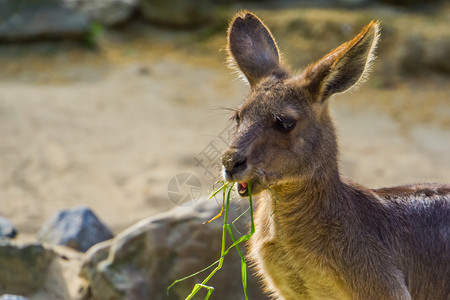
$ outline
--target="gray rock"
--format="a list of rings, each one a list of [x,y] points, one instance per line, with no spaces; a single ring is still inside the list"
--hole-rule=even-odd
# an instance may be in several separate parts
[[[408,36],[398,49],[397,54],[400,72],[406,75],[423,75],[433,73],[450,74],[450,61],[448,58],[450,55],[450,39],[445,36],[438,36],[428,37],[418,34]]]
[[[6,243],[0,244],[0,294],[8,293],[9,294],[28,294],[37,291],[44,283],[49,265],[54,256],[54,252],[52,250],[45,248],[41,245],[36,244],[22,245],[16,245]]]
[[[17,233],[17,231],[14,227],[7,219],[0,217],[0,239],[3,238],[8,238],[12,239],[16,237]]]
[[[174,27],[194,27],[201,26],[208,23],[213,17],[215,5],[209,0],[175,0],[171,1],[161,0],[140,0],[140,10],[142,14],[148,21]]]
[[[424,45],[426,44],[423,36],[419,35],[412,35],[405,40],[400,46],[397,51],[397,55],[399,63],[399,68],[400,72],[406,75],[413,75],[418,74],[424,71],[425,63],[425,52]]]
[[[339,0],[334,3],[337,3],[338,5],[342,5],[346,7],[359,7],[368,5],[373,3],[375,1],[371,0]]]
[[[101,23],[106,26],[110,26],[120,24],[125,22],[137,11],[138,5],[138,0],[91,0],[89,1],[77,0],[77,8],[82,12],[88,15],[88,16],[92,21]]]
[[[378,0],[379,2],[393,5],[400,6],[415,6],[427,4],[429,5],[432,4],[436,4],[440,2],[444,2],[441,0],[429,0],[425,1],[421,0]]]
[[[450,74],[450,38],[447,36],[441,36],[433,39],[425,44],[425,62],[428,68],[435,72],[446,74]]]
[[[37,240],[40,242],[46,242],[57,245],[64,245],[79,251],[84,252],[94,245],[98,243],[112,238],[113,236],[109,228],[101,222],[93,212],[88,208],[83,206],[68,210],[62,210],[48,222],[41,229],[37,236]]]
[[[201,282],[212,269],[181,282],[172,287],[168,296],[166,292],[168,286],[174,281],[201,270],[218,259],[220,255],[222,228],[222,218],[205,225],[200,224],[210,219],[220,211],[220,206],[213,200],[201,200],[193,207],[177,208],[166,213],[145,219],[126,230],[113,239],[111,245],[105,244],[96,246],[85,254],[83,266],[80,276],[88,283],[89,295],[86,299],[169,299],[173,300],[184,299],[191,291],[195,283]],[[221,270],[217,272],[208,284],[216,288],[212,296],[216,299],[243,299],[240,259],[234,248],[227,256]],[[256,280],[248,269],[248,294],[250,299],[268,299],[260,291]],[[241,204],[230,203],[229,224],[245,209],[244,200]],[[248,213],[234,224],[243,232],[247,232]],[[206,295],[203,290],[199,295]]]
[[[83,0],[0,0],[0,40],[16,41],[43,38],[84,38],[91,32],[93,23],[100,23],[106,26],[114,25],[125,22],[136,12],[138,4],[138,0],[91,0],[87,1]]]
[[[27,300],[29,299],[22,296],[6,294],[1,296],[0,295],[0,300]]]
[[[113,240],[108,240],[97,244],[90,248],[85,254],[81,268],[80,272],[80,276],[84,278],[90,278],[91,274],[91,271],[95,269],[100,262],[105,261],[108,257],[111,246]]]
[[[55,0],[0,0],[0,40],[24,40],[45,37],[49,38],[60,37],[78,37],[83,36],[89,32],[90,25],[88,16],[76,11],[63,1]]]
[[[109,253],[113,240],[109,240],[97,244],[90,248],[85,254],[83,258],[83,263],[80,270],[79,276],[82,278],[87,279],[81,287],[79,291],[78,298],[86,300],[92,298],[91,286],[91,282],[96,282],[97,270],[97,265],[108,258]],[[94,288],[97,290],[100,288],[96,287]]]

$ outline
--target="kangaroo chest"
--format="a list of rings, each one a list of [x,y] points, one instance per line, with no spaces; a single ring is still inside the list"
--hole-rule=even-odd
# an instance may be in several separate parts
[[[256,263],[258,271],[262,276],[268,289],[278,294],[279,299],[314,300],[350,300],[349,296],[344,293],[324,260],[300,245],[293,247],[285,244],[276,227],[277,226],[271,217],[257,215],[255,221],[257,225],[255,234],[252,238],[251,249],[251,257]]]

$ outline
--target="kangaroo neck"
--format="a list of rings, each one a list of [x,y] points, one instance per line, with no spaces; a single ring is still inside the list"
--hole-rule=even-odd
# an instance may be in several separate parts
[[[270,193],[272,198],[276,198],[285,203],[295,204],[296,203],[300,204],[305,201],[309,202],[313,201],[318,202],[328,201],[340,194],[343,186],[337,167],[328,167],[324,166],[321,168],[316,170],[313,174],[305,176],[299,176],[295,179],[279,185],[275,185]]]
[[[298,225],[313,225],[325,215],[336,217],[341,214],[339,206],[344,205],[343,186],[338,171],[329,169],[326,173],[322,172],[310,177],[300,177],[297,181],[284,185],[277,186],[265,195],[269,198],[269,213],[271,213],[275,222],[280,226],[284,227],[294,223]]]

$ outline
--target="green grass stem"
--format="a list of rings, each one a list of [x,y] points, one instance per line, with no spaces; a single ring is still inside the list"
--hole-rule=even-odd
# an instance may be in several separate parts
[[[182,281],[197,275],[217,265],[205,279],[200,283],[195,284],[190,294],[184,300],[190,300],[203,288],[207,290],[207,294],[204,299],[209,299],[215,288],[207,285],[208,281],[222,268],[225,257],[231,249],[236,248],[241,260],[241,268],[242,282],[245,298],[247,300],[248,300],[247,291],[247,265],[243,254],[239,247],[241,243],[249,240],[255,231],[253,216],[253,211],[251,191],[251,183],[248,184],[249,198],[249,209],[235,219],[232,223],[233,227],[239,232],[234,226],[234,222],[238,220],[244,214],[250,209],[251,223],[251,228],[250,233],[242,236],[237,241],[228,222],[228,215],[231,193],[234,183],[223,182],[223,185],[213,192],[209,198],[213,198],[221,191],[223,191],[224,204],[225,208],[222,207],[224,217],[222,229],[222,241],[220,257],[218,260],[209,266],[195,273],[175,281],[168,287],[167,292],[168,294],[171,287]],[[227,232],[233,243],[228,247],[226,247],[226,240]],[[217,216],[210,220],[210,221],[214,220]]]

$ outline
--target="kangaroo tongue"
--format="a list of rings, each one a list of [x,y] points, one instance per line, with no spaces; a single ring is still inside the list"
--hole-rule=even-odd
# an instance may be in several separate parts
[[[248,183],[246,182],[239,182],[238,185],[238,192],[241,194],[243,194],[247,192],[248,188]]]

